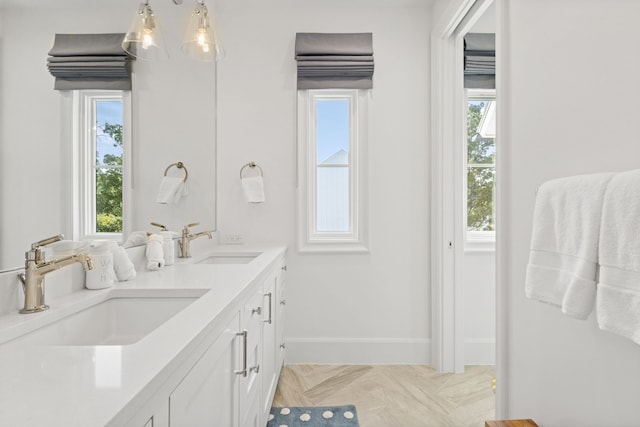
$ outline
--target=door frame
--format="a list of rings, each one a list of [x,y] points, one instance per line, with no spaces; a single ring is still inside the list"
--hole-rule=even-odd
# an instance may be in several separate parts
[[[492,3],[496,2],[496,50],[501,53],[505,47],[502,36],[506,20],[504,0],[453,0],[435,24],[431,36],[431,108],[431,235],[431,367],[442,372],[464,372],[464,352],[463,307],[462,300],[464,241],[463,218],[464,194],[463,147],[460,141],[464,140],[464,106],[462,37]],[[496,267],[496,377],[500,379],[496,392],[496,418],[500,418],[506,406],[506,347],[504,343],[506,314],[504,285],[497,264]],[[496,99],[500,97],[501,87],[501,54],[496,54]],[[502,140],[504,109],[497,102],[497,141]],[[505,188],[497,179],[496,216],[501,217],[500,200]],[[499,259],[501,244],[500,223],[496,221],[496,264]],[[501,176],[504,165],[499,161],[506,156],[498,155],[496,167],[496,176]]]

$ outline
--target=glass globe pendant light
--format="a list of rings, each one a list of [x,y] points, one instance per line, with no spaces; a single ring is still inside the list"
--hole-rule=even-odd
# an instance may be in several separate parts
[[[122,43],[122,48],[128,53],[138,59],[149,60],[168,59],[168,53],[163,38],[148,0],[140,4],[139,8]]]
[[[189,57],[195,60],[204,61],[213,61],[222,57],[223,53],[222,49],[214,29],[210,24],[210,17],[206,6],[203,0],[198,0],[195,10],[189,19],[182,46],[183,52]]]

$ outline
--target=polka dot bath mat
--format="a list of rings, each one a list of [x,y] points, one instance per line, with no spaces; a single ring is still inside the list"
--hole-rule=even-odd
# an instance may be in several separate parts
[[[267,427],[359,427],[355,405],[347,406],[309,407],[273,407],[271,410]]]

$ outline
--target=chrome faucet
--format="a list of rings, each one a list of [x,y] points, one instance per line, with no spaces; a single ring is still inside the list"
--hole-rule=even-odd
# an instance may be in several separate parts
[[[63,267],[78,262],[82,264],[85,270],[89,270],[93,269],[93,264],[91,258],[86,254],[82,252],[78,252],[71,255],[65,256],[48,261],[45,260],[43,248],[47,245],[60,241],[64,237],[61,235],[57,235],[32,244],[31,249],[25,253],[25,272],[18,275],[23,287],[25,298],[24,307],[19,312],[23,314],[39,312],[46,310],[50,307],[45,304],[44,281],[45,275]]]
[[[210,239],[213,237],[210,231],[204,231],[194,234],[189,234],[189,229],[200,224],[198,223],[193,223],[184,226],[182,230],[182,234],[181,238],[179,242],[180,252],[180,258],[190,258],[190,242],[195,239],[206,236]]]

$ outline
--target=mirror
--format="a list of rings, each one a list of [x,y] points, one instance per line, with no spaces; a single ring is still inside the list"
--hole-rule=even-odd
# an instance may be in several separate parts
[[[72,0],[35,0],[27,4],[19,0],[0,0],[0,100],[0,265],[0,271],[24,265],[24,254],[34,242],[62,232],[67,239],[73,236],[72,210],[73,194],[66,184],[76,179],[69,170],[75,156],[68,148],[72,136],[70,120],[73,116],[71,92],[53,90],[54,79],[47,70],[46,61],[56,33],[125,33],[138,5],[128,0],[114,0],[107,2],[91,2]],[[199,222],[194,231],[215,230],[216,148],[216,65],[212,62],[197,62],[187,58],[179,49],[192,4],[175,5],[171,1],[154,2],[153,8],[168,47],[170,58],[165,62],[133,61],[133,89],[131,93],[131,128],[132,142],[129,190],[132,202],[123,208],[131,212],[130,231],[159,229],[148,224],[153,221],[166,225],[171,231],[179,231],[185,224]],[[179,161],[189,169],[188,194],[176,205],[161,205],[155,201],[166,167]]]

